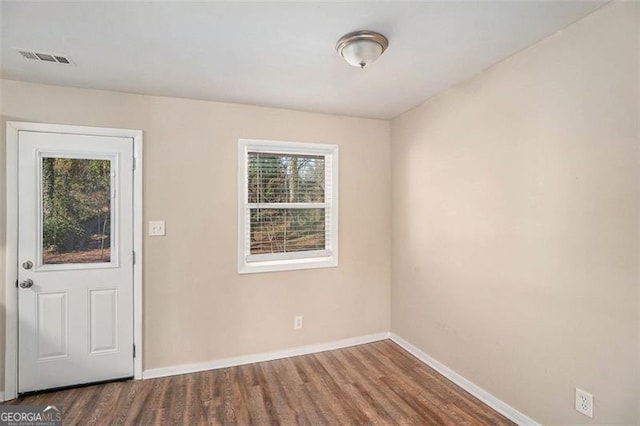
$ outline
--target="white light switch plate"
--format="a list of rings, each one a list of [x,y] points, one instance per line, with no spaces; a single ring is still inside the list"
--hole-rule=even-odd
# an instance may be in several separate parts
[[[149,221],[149,231],[148,229],[149,236],[164,236],[165,234],[165,221]]]

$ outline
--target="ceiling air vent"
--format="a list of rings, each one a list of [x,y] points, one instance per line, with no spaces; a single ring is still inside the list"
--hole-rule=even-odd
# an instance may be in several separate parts
[[[38,59],[37,55],[34,54],[36,53],[24,51],[19,51],[19,52],[23,57],[27,59],[31,59],[38,60]]]
[[[24,59],[33,60],[44,62],[66,64],[73,64],[69,56],[61,55],[57,54],[40,52],[23,49],[16,49],[19,53]]]

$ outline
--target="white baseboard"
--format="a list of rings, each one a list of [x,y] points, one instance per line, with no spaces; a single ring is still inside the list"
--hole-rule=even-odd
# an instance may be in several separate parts
[[[325,343],[310,345],[275,351],[223,359],[198,363],[151,369],[143,371],[142,378],[147,379],[198,372],[203,371],[230,367],[303,355],[348,347],[387,339],[391,336],[389,332],[380,333],[351,338]]]
[[[390,333],[390,339],[420,360],[462,388],[466,391],[498,412],[519,425],[524,426],[539,426],[539,423],[530,418],[465,378],[411,344],[394,333]]]

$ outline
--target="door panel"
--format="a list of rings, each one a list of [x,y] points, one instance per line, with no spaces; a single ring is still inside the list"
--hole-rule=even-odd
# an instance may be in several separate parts
[[[36,322],[37,326],[36,336],[38,349],[38,360],[40,361],[68,355],[68,303],[67,292],[46,293],[42,292],[36,295],[37,306],[36,310],[37,314],[37,318]]]
[[[24,392],[133,376],[133,189],[133,142],[132,138],[20,131],[18,139],[19,225],[18,229],[19,281],[28,284],[18,290],[18,392]]]
[[[90,339],[91,345],[90,352],[94,353],[117,350],[117,345],[118,341],[117,336],[118,327],[117,302],[118,298],[117,289],[103,289],[101,290],[92,290],[90,293],[89,307],[90,311]]]

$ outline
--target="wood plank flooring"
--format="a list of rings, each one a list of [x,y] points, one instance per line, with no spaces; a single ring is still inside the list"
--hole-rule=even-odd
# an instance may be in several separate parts
[[[441,425],[510,425],[514,424],[412,356],[390,340],[386,340],[359,346],[273,361],[157,379],[113,383],[28,396],[11,401],[6,404],[57,405],[63,407],[64,424],[163,424],[287,425],[398,424]]]

